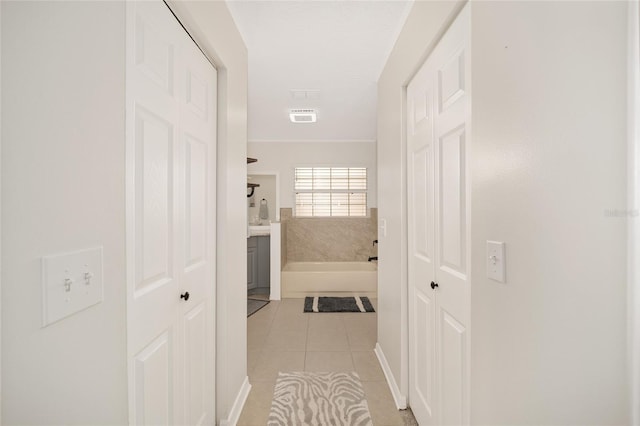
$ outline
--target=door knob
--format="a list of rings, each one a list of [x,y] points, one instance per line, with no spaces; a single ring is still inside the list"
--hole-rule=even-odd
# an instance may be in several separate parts
[[[188,300],[190,296],[189,292],[185,292],[184,294],[181,294],[180,298],[186,300],[184,301],[188,301]]]
[[[437,287],[439,287],[438,284],[439,283],[435,283],[433,280],[430,284],[431,288],[434,289]]]

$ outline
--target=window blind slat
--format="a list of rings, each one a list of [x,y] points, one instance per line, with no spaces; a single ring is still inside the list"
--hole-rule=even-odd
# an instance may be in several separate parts
[[[300,167],[295,169],[294,176],[294,182],[296,217],[322,217],[335,216],[342,217],[357,216],[362,217],[366,216],[367,206],[367,169],[362,167]]]

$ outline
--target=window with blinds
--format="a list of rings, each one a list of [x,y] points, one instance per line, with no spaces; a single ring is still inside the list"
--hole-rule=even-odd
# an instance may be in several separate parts
[[[367,211],[367,169],[362,167],[297,167],[295,171],[294,183],[295,197],[295,216],[300,217],[366,217]]]

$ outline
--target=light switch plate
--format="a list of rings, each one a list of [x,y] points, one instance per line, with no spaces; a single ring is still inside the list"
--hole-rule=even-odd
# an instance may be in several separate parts
[[[43,328],[59,320],[103,301],[103,247],[97,247],[63,254],[42,257],[43,312]]]
[[[487,277],[496,281],[504,283],[505,281],[505,242],[487,241],[487,247],[486,251],[487,255],[486,261],[487,269]]]

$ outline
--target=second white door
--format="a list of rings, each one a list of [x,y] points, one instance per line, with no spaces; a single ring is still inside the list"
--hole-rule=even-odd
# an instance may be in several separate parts
[[[410,380],[409,403],[420,425],[461,425],[469,423],[469,326],[470,316],[469,245],[470,241],[468,167],[470,110],[469,4],[460,13],[407,88],[407,162],[408,204],[409,280],[409,370]]]
[[[160,1],[127,2],[127,139],[126,148],[128,303],[127,311],[130,425],[198,425],[215,423],[215,324],[214,311],[215,275],[216,71],[181,27],[166,5]]]

